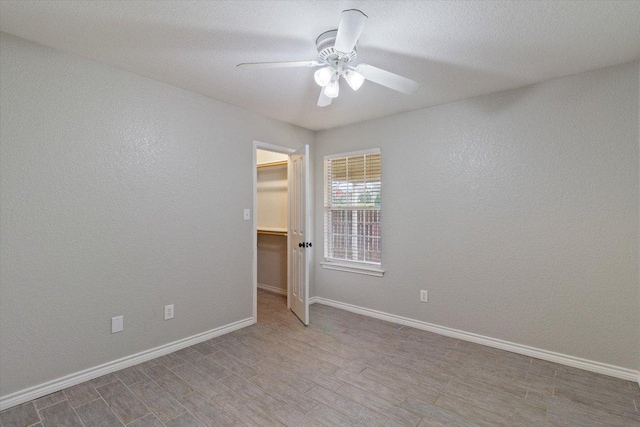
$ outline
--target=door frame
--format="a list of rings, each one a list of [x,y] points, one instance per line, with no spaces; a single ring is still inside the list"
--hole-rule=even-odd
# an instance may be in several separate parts
[[[289,155],[295,152],[296,149],[284,146],[281,146],[254,140],[252,152],[253,177],[252,226],[253,235],[252,239],[253,245],[252,254],[252,281],[253,303],[253,321],[257,323],[257,150],[260,149]],[[288,273],[287,275],[287,306],[290,308],[289,294],[290,296]],[[287,236],[287,259],[289,255],[289,250],[288,245],[289,239]],[[287,196],[287,211],[288,213],[290,200]],[[287,218],[287,229],[289,229],[289,218]]]

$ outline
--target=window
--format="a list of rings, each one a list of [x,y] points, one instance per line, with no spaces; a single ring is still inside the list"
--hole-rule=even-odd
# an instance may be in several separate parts
[[[324,237],[324,259],[323,267],[380,276],[384,273],[381,268],[381,174],[380,149],[327,156],[325,158]]]

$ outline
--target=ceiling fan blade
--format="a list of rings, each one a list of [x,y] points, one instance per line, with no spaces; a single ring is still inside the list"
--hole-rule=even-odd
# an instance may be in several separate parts
[[[337,33],[334,47],[336,51],[343,53],[350,53],[354,48],[362,32],[368,17],[362,12],[356,9],[352,9],[343,11]]]
[[[329,97],[324,94],[324,88],[321,88],[321,90],[320,95],[318,99],[317,106],[321,107],[325,107],[331,104],[333,99]]]
[[[325,64],[316,61],[284,61],[280,62],[264,62],[246,63],[242,63],[235,66],[238,68],[280,68],[303,67],[315,67],[320,66]]]
[[[419,83],[412,80],[367,64],[360,64],[354,69],[366,79],[373,82],[400,92],[406,94],[413,94],[419,87]]]

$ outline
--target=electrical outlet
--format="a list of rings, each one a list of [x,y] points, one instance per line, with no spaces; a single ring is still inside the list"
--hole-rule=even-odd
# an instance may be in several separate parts
[[[251,210],[249,209],[244,209],[243,215],[243,219],[246,220],[250,220],[251,218]]]
[[[420,293],[420,301],[425,303],[428,302],[428,291],[426,290],[421,290]]]
[[[121,315],[122,316],[112,317],[111,320],[111,333],[117,333],[123,331],[123,316]]]
[[[174,305],[172,304],[170,305],[166,305],[165,307],[164,316],[164,320],[174,319]]]

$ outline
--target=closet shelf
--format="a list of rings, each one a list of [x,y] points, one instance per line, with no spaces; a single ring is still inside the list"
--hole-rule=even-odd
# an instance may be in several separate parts
[[[285,230],[264,229],[263,229],[258,229],[256,234],[263,235],[283,236],[286,237],[287,235],[287,231]]]
[[[289,163],[286,160],[285,161],[281,161],[266,163],[258,164],[257,167],[258,168],[274,167],[279,166],[285,166]]]

